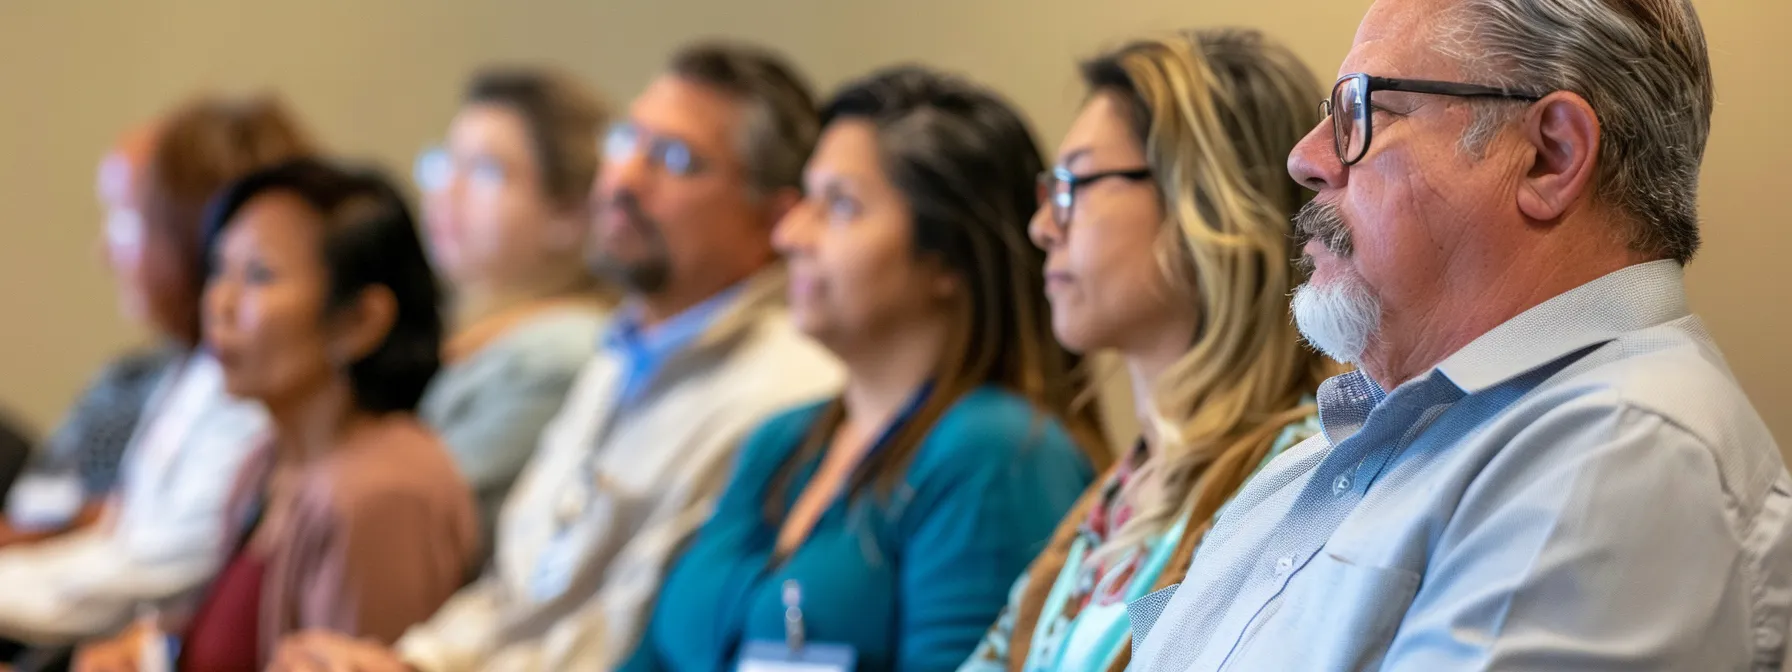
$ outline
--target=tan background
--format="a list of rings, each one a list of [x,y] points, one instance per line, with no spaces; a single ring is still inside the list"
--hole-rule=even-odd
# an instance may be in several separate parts
[[[1261,26],[1296,48],[1325,80],[1331,79],[1369,0],[915,0],[871,3],[854,0],[568,0],[557,2],[454,0],[319,0],[273,3],[226,0],[66,2],[19,0],[0,5],[0,269],[0,404],[47,428],[100,361],[143,335],[116,315],[109,282],[99,263],[92,173],[96,159],[120,130],[202,87],[231,91],[274,88],[283,92],[331,147],[349,155],[375,159],[403,175],[414,152],[437,137],[450,114],[462,79],[474,66],[491,61],[550,61],[590,78],[620,103],[635,92],[675,46],[691,37],[732,34],[785,49],[823,89],[884,63],[919,60],[962,71],[1004,90],[1030,114],[1047,148],[1061,135],[1079,98],[1072,63],[1129,34],[1188,26],[1234,24]],[[1698,0],[1712,46],[1720,101],[1704,176],[1705,251],[1690,271],[1692,298],[1776,434],[1792,448],[1792,381],[1783,345],[1792,329],[1781,256],[1792,244],[1782,191],[1792,156],[1792,56],[1782,33],[1792,22],[1792,4],[1781,0]]]

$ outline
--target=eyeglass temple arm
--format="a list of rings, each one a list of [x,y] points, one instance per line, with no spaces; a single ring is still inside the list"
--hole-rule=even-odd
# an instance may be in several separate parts
[[[1544,95],[1480,85],[1428,80],[1388,78],[1369,76],[1367,79],[1370,91],[1377,90],[1407,92],[1462,97],[1502,98],[1533,101],[1540,100]]]

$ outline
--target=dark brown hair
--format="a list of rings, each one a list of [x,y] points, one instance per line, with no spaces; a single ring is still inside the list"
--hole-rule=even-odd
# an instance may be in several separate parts
[[[885,496],[897,488],[929,431],[962,397],[983,385],[995,386],[1031,401],[1046,417],[1060,418],[1097,465],[1106,459],[1093,409],[1074,403],[1081,385],[1073,376],[1077,359],[1054,339],[1043,287],[1044,252],[1027,241],[1026,228],[1037,207],[1036,177],[1043,168],[1040,152],[1025,122],[1011,105],[984,86],[919,67],[908,66],[881,71],[845,86],[823,109],[824,123],[859,119],[875,125],[883,168],[912,211],[912,244],[916,257],[935,259],[961,279],[964,291],[941,361],[935,362],[927,398],[853,474],[847,490],[855,497],[872,488]],[[765,501],[766,516],[776,522],[786,516],[784,501],[796,468],[822,454],[846,413],[838,397],[827,406],[799,449],[782,465]]]
[[[199,339],[199,304],[207,253],[201,245],[201,220],[208,202],[225,185],[253,171],[315,152],[313,142],[284,104],[274,96],[264,95],[241,99],[203,96],[179,106],[157,124],[153,149],[145,167],[141,197],[146,243],[169,258],[169,276],[152,279],[163,286],[151,290],[171,298],[163,309],[177,313],[160,318],[173,323],[157,325],[188,346],[196,345]]]
[[[746,122],[742,132],[740,152],[754,188],[763,195],[783,189],[800,189],[803,168],[815,146],[821,126],[814,97],[808,84],[784,58],[765,48],[746,44],[712,41],[689,45],[674,56],[668,68],[669,73],[682,79],[716,89],[736,99],[746,108]]]
[[[494,105],[510,110],[520,117],[532,144],[532,151],[543,191],[557,207],[575,209],[585,206],[600,164],[598,149],[599,138],[610,118],[609,109],[594,90],[564,73],[542,68],[507,67],[484,71],[472,79],[463,98],[464,105]]]

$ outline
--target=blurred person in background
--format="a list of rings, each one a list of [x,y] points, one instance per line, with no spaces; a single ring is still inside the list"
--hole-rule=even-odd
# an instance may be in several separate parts
[[[484,553],[488,553],[500,506],[577,375],[594,351],[602,322],[616,298],[589,269],[584,258],[591,211],[590,194],[599,165],[598,144],[609,115],[593,91],[568,76],[550,70],[513,68],[489,70],[472,78],[443,145],[423,152],[416,165],[425,240],[434,268],[449,288],[448,319],[451,335],[444,345],[443,368],[421,400],[420,415],[443,439],[478,497]]]
[[[962,661],[1000,609],[1008,589],[1091,479],[1094,470],[1063,422],[1080,420],[1086,438],[1099,437],[1095,422],[1072,412],[1074,359],[1053,340],[1043,290],[1043,256],[1025,240],[1027,223],[1036,207],[1035,179],[1042,166],[1039,151],[1019,113],[986,87],[919,67],[898,67],[846,85],[823,109],[824,131],[806,172],[806,199],[780,222],[774,239],[790,264],[792,320],[846,363],[847,381],[840,397],[780,414],[753,434],[716,512],[667,579],[643,644],[622,670],[729,670],[758,641],[782,655],[793,590],[805,641],[851,648],[861,671],[951,670]]]
[[[812,95],[785,60],[764,48],[729,43],[702,43],[680,50],[608,132],[599,184],[593,264],[626,292],[623,303],[508,498],[499,520],[494,562],[484,575],[392,647],[320,631],[289,638],[275,658],[274,670],[607,670],[634,648],[671,559],[709,515],[731,471],[743,436],[780,410],[839,390],[840,364],[792,326],[784,306],[784,273],[770,239],[776,222],[800,199],[800,177],[819,128]]]
[[[23,470],[32,455],[35,440],[25,426],[14,418],[10,413],[0,410],[0,499],[7,494]]]
[[[438,365],[443,331],[436,284],[412,218],[396,188],[377,175],[358,173],[304,159],[250,175],[225,190],[207,219],[214,255],[204,297],[205,341],[222,366],[227,391],[263,404],[271,417],[272,435],[238,476],[228,511],[233,546],[220,572],[189,609],[173,609],[163,623],[139,625],[108,641],[83,647],[74,666],[78,672],[122,672],[156,665],[150,643],[162,629],[180,634],[176,669],[194,672],[249,672],[262,669],[279,637],[302,628],[320,628],[389,642],[433,611],[461,585],[478,551],[475,503],[444,446],[416,417],[415,409]]]
[[[1290,292],[1300,281],[1290,219],[1308,197],[1282,171],[1286,155],[1319,117],[1310,100],[1321,90],[1317,79],[1292,52],[1254,31],[1218,28],[1132,42],[1081,66],[1088,97],[1058,151],[1058,162],[1041,180],[1045,203],[1032,221],[1032,239],[1047,252],[1046,270],[1056,335],[1073,350],[1114,349],[1127,366],[1144,435],[1062,521],[1049,547],[1015,585],[1006,611],[961,671],[1122,671],[1128,663],[1131,631],[1126,604],[1182,578],[1215,514],[1260,465],[1319,429],[1312,397],[1330,364],[1303,344],[1288,317]]]
[[[184,104],[151,126],[142,146],[124,153],[141,158],[112,164],[108,188],[107,243],[126,313],[143,321],[174,354],[136,424],[118,468],[117,486],[96,524],[51,540],[15,544],[0,551],[0,637],[40,644],[64,644],[114,630],[129,621],[139,605],[170,597],[199,585],[215,572],[222,554],[221,516],[233,477],[267,425],[261,405],[228,396],[217,360],[200,343],[200,296],[207,253],[200,234],[204,206],[220,187],[248,172],[312,152],[312,143],[284,105],[268,96],[244,99],[202,98]],[[108,430],[92,432],[68,455],[73,464],[110,462]],[[81,505],[79,496],[59,507],[62,515],[44,525],[65,524]]]
[[[149,398],[163,376],[190,346],[162,325],[181,323],[193,299],[181,296],[194,290],[171,269],[168,245],[146,233],[144,218],[147,199],[169,197],[147,193],[170,185],[149,183],[148,172],[161,132],[154,121],[129,130],[103,158],[97,170],[96,191],[103,209],[101,235],[103,258],[116,286],[120,311],[130,321],[160,332],[150,345],[112,359],[86,387],[35,456],[21,481],[20,495],[8,503],[8,519],[0,524],[0,546],[50,537],[97,521],[107,497],[114,493],[121,459]],[[195,185],[188,200],[204,199],[217,185]],[[197,207],[189,207],[185,216],[197,219]]]
[[[77,398],[21,476],[18,498],[9,500],[6,521],[0,521],[0,546],[51,537],[96,521],[115,488],[120,461],[152,392],[182,349],[162,338],[149,346],[128,352],[107,363]],[[129,321],[152,327],[143,260],[142,181],[157,135],[153,124],[130,130],[102,160],[97,171],[96,190],[103,209],[101,237],[104,259],[116,286],[120,310]]]

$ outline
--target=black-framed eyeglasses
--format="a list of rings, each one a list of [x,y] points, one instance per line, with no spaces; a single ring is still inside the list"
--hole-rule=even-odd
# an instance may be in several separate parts
[[[1377,77],[1362,73],[1353,73],[1340,78],[1333,87],[1330,98],[1320,103],[1322,117],[1329,117],[1332,123],[1335,152],[1345,166],[1354,165],[1366,155],[1373,133],[1371,96],[1375,91],[1391,91],[1470,98],[1502,99],[1534,102],[1544,98],[1543,94],[1466,83]]]
[[[690,176],[704,171],[708,164],[690,148],[686,142],[679,138],[649,134],[631,123],[619,123],[610,127],[600,149],[606,162],[618,162],[628,159],[636,152],[643,152],[645,158],[650,165],[678,177]]]
[[[1069,225],[1077,191],[1083,187],[1106,179],[1115,178],[1137,181],[1151,179],[1152,173],[1149,167],[1102,171],[1080,175],[1073,173],[1066,168],[1058,167],[1040,173],[1037,180],[1038,198],[1041,206],[1050,206],[1054,222],[1061,226]]]

